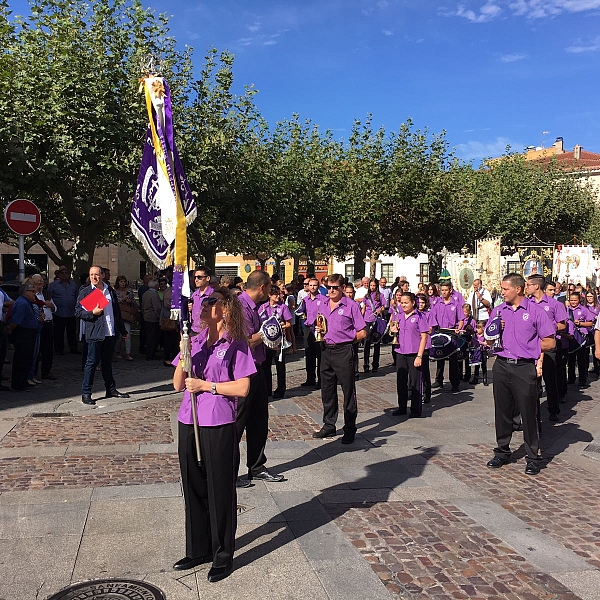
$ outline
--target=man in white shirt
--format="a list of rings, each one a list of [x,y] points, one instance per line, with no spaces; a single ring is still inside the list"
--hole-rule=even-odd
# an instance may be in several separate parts
[[[466,300],[467,303],[470,304],[473,317],[475,318],[477,322],[486,322],[489,318],[489,308],[491,312],[492,304],[491,294],[486,289],[482,287],[480,279],[475,279],[473,283],[473,290]]]
[[[387,277],[381,277],[379,281],[379,289],[380,293],[385,299],[384,305],[387,312],[389,308],[392,293],[391,289],[387,287]]]
[[[364,298],[367,294],[369,285],[369,278],[367,277],[363,277],[361,281],[362,285],[362,287],[358,288],[356,291],[355,297],[355,301],[358,302]]]

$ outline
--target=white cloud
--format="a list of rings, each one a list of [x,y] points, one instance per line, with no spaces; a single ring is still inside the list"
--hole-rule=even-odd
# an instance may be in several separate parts
[[[504,63],[510,63],[520,61],[525,59],[529,56],[525,54],[520,54],[514,53],[512,54],[500,54],[499,57],[500,61]]]
[[[256,21],[252,23],[253,24],[247,26],[247,29],[252,32],[255,32],[259,30],[261,26],[261,25],[260,21]]]
[[[390,30],[386,29],[383,29],[382,32],[383,35],[388,36],[393,36],[394,34],[394,32]]]
[[[596,38],[586,41],[579,39],[574,41],[572,45],[564,49],[566,52],[576,54],[600,51],[600,37],[596,37]]]
[[[463,144],[456,145],[456,153],[459,158],[468,161],[476,161],[491,157],[493,158],[502,156],[505,152],[508,145],[514,151],[520,151],[526,147],[524,143],[512,141],[505,137],[498,137],[494,140],[490,141],[481,141],[473,140]]]
[[[471,22],[476,23],[482,23],[490,21],[497,17],[502,11],[502,9],[491,1],[487,1],[476,13],[474,10],[468,9],[462,4],[458,5],[455,13],[454,14],[459,17],[465,18]]]
[[[562,13],[575,13],[600,9],[600,0],[487,0],[482,4],[481,0],[477,2],[473,0],[459,3],[454,11],[442,6],[438,10],[439,15],[448,17],[452,16],[464,18],[473,23],[485,23],[498,18],[504,13],[503,4],[514,16],[535,19],[553,17]]]

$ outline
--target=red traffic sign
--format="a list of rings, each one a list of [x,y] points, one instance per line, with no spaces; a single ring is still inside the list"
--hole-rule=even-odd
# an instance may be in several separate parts
[[[5,209],[4,216],[8,227],[15,233],[19,235],[31,235],[39,228],[41,221],[41,213],[37,206],[29,200],[25,199],[18,199],[9,203]]]

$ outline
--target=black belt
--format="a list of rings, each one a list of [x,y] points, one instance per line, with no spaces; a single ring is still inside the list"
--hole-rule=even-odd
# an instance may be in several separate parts
[[[496,356],[496,358],[504,362],[506,362],[510,364],[514,364],[518,365],[523,364],[533,364],[537,361],[534,359],[528,358],[524,358],[514,359],[501,356]]]
[[[324,344],[326,348],[331,349],[353,344],[353,342],[351,341],[346,341],[348,342],[343,342],[335,344],[330,344],[326,342]]]

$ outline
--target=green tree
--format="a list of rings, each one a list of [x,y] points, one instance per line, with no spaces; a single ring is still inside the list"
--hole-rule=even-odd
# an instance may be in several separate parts
[[[176,51],[174,39],[168,36],[167,19],[143,8],[140,0],[31,0],[31,16],[15,18],[16,33],[9,37],[3,58],[2,74],[9,73],[3,82],[9,93],[0,96],[0,108],[4,116],[0,128],[0,137],[9,142],[10,168],[1,176],[11,195],[21,195],[38,202],[44,218],[40,230],[33,237],[56,263],[68,265],[78,272],[87,270],[98,245],[129,240],[128,223],[146,121],[143,96],[138,90],[141,59],[149,54],[162,58],[163,73],[170,82],[175,97],[184,86],[191,67],[188,54]],[[72,241],[72,247],[63,247],[63,239]]]

